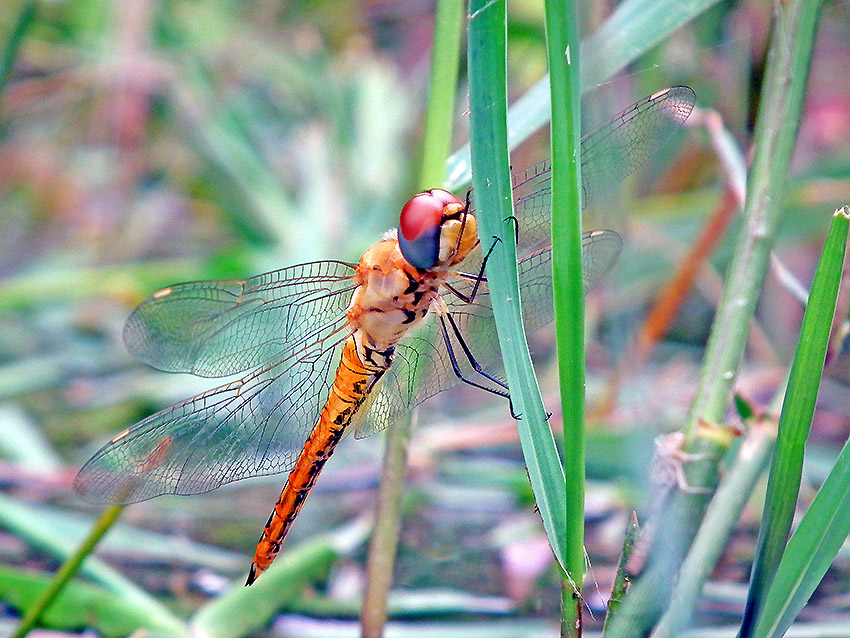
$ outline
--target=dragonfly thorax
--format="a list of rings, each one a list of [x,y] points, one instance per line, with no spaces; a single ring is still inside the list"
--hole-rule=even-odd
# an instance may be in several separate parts
[[[376,243],[365,252],[358,264],[355,279],[358,285],[354,293],[346,315],[351,328],[363,332],[367,343],[375,350],[384,351],[395,345],[399,339],[426,316],[431,305],[439,295],[438,291],[448,275],[447,271],[417,269],[408,262],[402,254],[397,240],[391,237]]]

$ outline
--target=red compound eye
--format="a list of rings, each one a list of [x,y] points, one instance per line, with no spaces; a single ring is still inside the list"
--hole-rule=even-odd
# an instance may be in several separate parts
[[[413,241],[418,239],[423,232],[436,228],[441,224],[444,207],[452,203],[462,203],[453,194],[441,189],[433,189],[414,196],[403,207],[400,217],[399,228],[406,240]]]
[[[453,203],[461,204],[453,194],[441,189],[434,189],[414,196],[403,207],[400,217],[398,240],[402,254],[411,265],[421,269],[427,269],[435,266],[439,257],[440,236],[446,207]]]

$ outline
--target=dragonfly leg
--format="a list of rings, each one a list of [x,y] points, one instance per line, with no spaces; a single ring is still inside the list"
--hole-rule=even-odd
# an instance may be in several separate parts
[[[512,418],[519,420],[522,416],[515,413],[511,399],[508,386],[502,381],[486,372],[477,361],[465,341],[455,321],[450,313],[444,313],[439,316],[440,327],[453,370],[459,380],[467,384],[505,398],[509,401],[509,408]],[[457,361],[446,323],[447,319],[457,340],[474,371],[500,387],[501,389],[486,386],[465,377]]]
[[[496,245],[502,240],[499,237],[493,236],[493,241],[489,249],[483,259],[477,275],[476,276],[460,273],[459,275],[469,279],[474,279],[475,283],[472,291],[467,295],[462,293],[448,283],[444,284],[448,289],[460,299],[466,303],[470,303],[475,299],[481,283],[488,281],[484,274],[487,262]],[[505,219],[512,221],[514,226],[516,243],[519,241],[519,220],[513,215]]]
[[[515,237],[515,243],[519,245],[519,221],[515,215],[512,215],[504,220],[506,221],[510,220],[514,225]]]
[[[494,240],[484,258],[480,267],[477,275],[471,275],[463,273],[458,273],[458,275],[468,279],[474,279],[475,283],[471,292],[467,295],[459,291],[448,283],[444,284],[451,292],[465,303],[472,303],[476,297],[480,284],[488,280],[484,275],[487,262],[496,245],[502,240],[494,236],[493,239]]]

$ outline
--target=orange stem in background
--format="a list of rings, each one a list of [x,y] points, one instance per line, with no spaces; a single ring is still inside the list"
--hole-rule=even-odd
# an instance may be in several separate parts
[[[636,344],[621,360],[611,376],[607,387],[594,412],[597,415],[608,413],[613,408],[620,383],[624,377],[643,365],[652,353],[656,345],[666,334],[691,290],[701,269],[722,238],[731,222],[740,203],[732,186],[727,183],[720,201],[687,255],[680,264],[676,272],[650,311]]]

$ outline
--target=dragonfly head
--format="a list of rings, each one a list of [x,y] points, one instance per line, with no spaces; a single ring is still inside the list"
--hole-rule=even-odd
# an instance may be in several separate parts
[[[477,243],[477,224],[474,216],[467,211],[467,206],[454,195],[442,189],[433,189],[414,196],[404,206],[401,213],[398,234],[399,245],[404,258],[412,265],[421,269],[429,269],[437,267],[451,267],[462,261]]]

